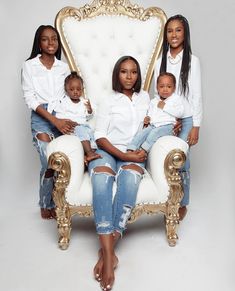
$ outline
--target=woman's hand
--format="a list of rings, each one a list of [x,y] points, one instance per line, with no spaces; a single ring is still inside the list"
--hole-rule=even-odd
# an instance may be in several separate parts
[[[129,151],[125,153],[124,154],[124,159],[122,160],[129,162],[135,162],[140,163],[144,162],[147,158],[147,153],[143,150],[137,150],[135,151]]]
[[[74,132],[74,128],[79,124],[75,122],[68,119],[62,119],[56,118],[54,122],[55,127],[63,134],[70,134]]]
[[[193,127],[189,133],[188,137],[187,142],[190,146],[193,145],[197,144],[197,143],[199,139],[199,131],[200,127]]]
[[[79,125],[78,124],[68,119],[60,119],[50,113],[40,105],[36,108],[36,112],[45,119],[49,121],[52,124],[63,134],[69,134],[73,133],[75,126]]]
[[[173,130],[175,136],[178,136],[182,128],[182,123],[181,119],[177,119],[176,121],[176,125],[175,123]]]
[[[140,163],[145,161],[147,157],[146,151],[142,150],[130,151],[124,152],[118,149],[114,146],[112,145],[108,139],[104,138],[100,138],[96,140],[97,146],[101,149],[107,152],[120,160],[128,162],[133,162]]]

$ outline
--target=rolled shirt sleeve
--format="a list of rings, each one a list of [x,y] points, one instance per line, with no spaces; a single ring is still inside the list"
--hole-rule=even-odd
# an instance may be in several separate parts
[[[198,58],[194,56],[194,58],[192,60],[193,63],[192,64],[191,72],[192,76],[191,75],[192,81],[191,87],[192,93],[191,91],[192,97],[191,101],[192,103],[193,123],[193,126],[199,126],[201,125],[202,115],[202,99],[201,80],[201,73],[200,62]]]
[[[22,81],[23,97],[28,108],[34,110],[35,112],[36,108],[41,104],[37,100],[34,85],[33,87],[33,83],[32,76],[31,67],[29,64],[29,62],[25,62],[23,65],[21,74],[23,75],[21,77]]]

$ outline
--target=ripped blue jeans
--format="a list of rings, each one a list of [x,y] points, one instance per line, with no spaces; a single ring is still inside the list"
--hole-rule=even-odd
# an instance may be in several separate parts
[[[97,146],[95,142],[93,131],[89,125],[87,124],[81,124],[77,126],[76,126],[74,130],[74,135],[78,137],[80,140],[81,141],[90,141],[91,147],[93,149],[97,149]]]
[[[51,140],[57,137],[61,134],[55,127],[46,120],[39,115],[34,111],[32,109],[31,116],[31,128],[33,139],[33,143],[39,153],[41,165],[40,175],[39,194],[39,204],[40,208],[45,208],[50,209],[55,207],[52,197],[53,183],[53,177],[45,178],[45,173],[48,167],[47,162],[46,147],[47,149],[48,142],[41,141],[37,138],[37,134],[42,133],[47,133]],[[43,106],[46,110],[47,106],[44,104]]]
[[[122,234],[125,229],[132,210],[136,202],[136,198],[140,182],[142,178],[142,174],[137,171],[130,169],[123,169],[122,166],[132,164],[138,165],[142,168],[144,168],[144,163],[124,162],[117,159],[103,150],[98,149],[97,153],[101,155],[103,159],[97,159],[90,162],[88,168],[91,178],[93,193],[93,206],[96,229],[98,234],[109,234],[116,231]],[[96,172],[95,168],[100,166],[105,166],[112,169],[115,175],[104,171],[102,172]],[[113,198],[113,191],[114,181],[116,181],[116,190]]]
[[[187,155],[186,161],[184,165],[180,170],[180,174],[182,179],[183,184],[183,188],[184,196],[181,202],[181,206],[186,206],[189,204],[190,188],[190,158],[189,156],[190,150],[189,148]],[[188,135],[193,126],[193,122],[192,117],[182,118],[182,129],[179,134],[178,137],[182,139],[186,142],[187,142]]]

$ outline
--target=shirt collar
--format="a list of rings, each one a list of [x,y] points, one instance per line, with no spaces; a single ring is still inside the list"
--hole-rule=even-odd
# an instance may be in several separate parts
[[[34,58],[34,65],[43,66],[43,65],[40,60],[39,58],[42,56],[39,54]],[[59,61],[55,56],[55,59],[52,67],[59,66],[60,65]]]
[[[123,98],[129,98],[124,94],[119,92],[115,92],[114,97],[116,100]],[[138,93],[136,92],[134,92],[132,98],[132,100],[138,96]]]
[[[172,56],[170,52],[170,50],[168,50],[167,55],[167,57],[170,62],[171,63],[173,63],[171,64],[177,63],[182,59],[183,55],[183,50],[178,54],[177,54],[175,58],[173,57]]]

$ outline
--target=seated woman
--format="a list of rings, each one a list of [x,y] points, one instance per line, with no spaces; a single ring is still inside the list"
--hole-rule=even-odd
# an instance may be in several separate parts
[[[144,172],[146,154],[138,151],[126,152],[127,144],[132,140],[147,112],[150,101],[148,93],[141,90],[141,76],[140,67],[137,61],[131,56],[124,56],[119,59],[114,67],[112,79],[112,87],[114,91],[113,95],[103,101],[97,116],[95,132],[95,137],[98,147],[97,153],[103,158],[91,161],[88,166],[93,189],[93,204],[95,223],[101,246],[99,253],[99,259],[94,269],[94,274],[96,278],[100,283],[102,290],[110,290],[114,282],[114,270],[118,261],[114,251],[114,245],[120,237],[125,229],[132,210],[135,205],[138,188]],[[113,184],[116,179],[117,189],[113,200]]]

